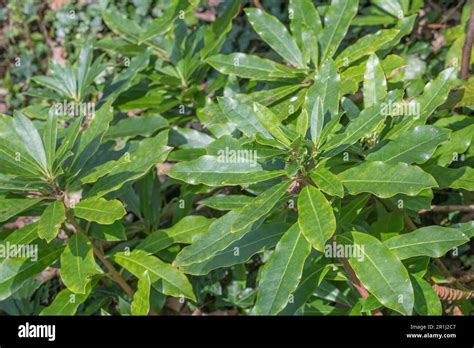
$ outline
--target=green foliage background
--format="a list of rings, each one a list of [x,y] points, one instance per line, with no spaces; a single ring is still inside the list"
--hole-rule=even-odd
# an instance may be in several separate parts
[[[0,252],[12,245],[36,245],[38,257],[3,257],[0,261],[0,312],[9,315],[145,315],[151,314],[278,315],[472,315],[473,280],[472,263],[474,163],[474,80],[459,80],[459,68],[471,1],[374,0],[278,1],[149,0],[145,1],[44,2],[11,0],[0,11]],[[329,254],[328,249],[361,246],[359,255]],[[93,106],[95,111],[71,115],[67,105]],[[239,154],[257,155],[256,161],[239,162]],[[395,105],[414,107],[401,113],[388,107]]]

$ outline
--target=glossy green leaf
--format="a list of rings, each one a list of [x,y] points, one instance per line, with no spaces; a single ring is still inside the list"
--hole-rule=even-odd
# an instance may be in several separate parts
[[[373,0],[373,3],[394,17],[399,18],[403,18],[404,12],[401,5],[399,0]]]
[[[321,61],[325,61],[327,58],[331,58],[336,52],[340,44],[347,32],[352,20],[357,12],[359,1],[357,0],[332,0],[324,19],[324,29],[320,35],[319,40],[321,47]]]
[[[321,191],[333,196],[337,196],[342,198],[344,195],[344,188],[340,180],[337,175],[332,173],[328,170],[324,168],[316,168],[309,173],[311,178]]]
[[[263,11],[260,9],[248,8],[245,10],[248,19],[250,23],[259,36],[283,58],[288,62],[300,68],[304,68],[305,64],[303,62],[301,52],[293,38],[283,24],[274,17]]]
[[[410,281],[409,274],[399,259],[385,246],[378,240],[370,235],[358,232],[352,232],[336,236],[338,242],[344,245],[355,245],[360,250],[362,257],[358,257],[353,254],[349,259],[349,263],[366,289],[380,301],[383,305],[400,313],[406,315],[411,315],[414,304],[414,292]]]
[[[322,192],[310,185],[307,185],[300,193],[298,199],[298,223],[300,231],[316,250],[323,251],[326,241],[329,240],[336,230],[336,220],[331,206]]]
[[[290,0],[289,8],[290,26],[291,31],[298,45],[302,52],[303,62],[307,63],[310,57],[314,65],[318,65],[319,51],[317,38],[322,30],[322,25],[320,17],[316,8],[313,4],[311,0]]]
[[[53,301],[49,306],[45,308],[40,312],[40,316],[70,316],[75,315],[77,310],[81,304],[85,302],[91,293],[93,280],[87,283],[85,294],[77,294],[73,292],[66,288],[60,291],[55,297]]]
[[[150,271],[146,270],[145,271],[138,281],[137,290],[134,295],[131,305],[131,311],[132,315],[141,316],[147,316],[150,309],[150,298],[151,282],[149,272]]]
[[[92,276],[99,273],[96,267],[91,242],[82,233],[77,233],[69,239],[67,246],[60,256],[61,264],[61,278],[68,289],[75,293],[82,294],[86,294],[86,287],[89,281]]]
[[[372,54],[367,61],[364,76],[363,90],[364,98],[364,107],[368,108],[377,104],[383,100],[386,96],[387,92],[387,84],[384,72],[380,61],[376,54]]]
[[[110,121],[113,119],[113,110],[110,103],[106,103],[97,111],[89,126],[81,134],[78,147],[75,151],[76,156],[74,158],[71,164],[70,169],[72,173],[79,173],[87,162],[95,153],[99,147],[104,135],[108,129]]]
[[[0,222],[6,221],[11,218],[36,205],[44,199],[40,198],[30,199],[26,198],[0,198]]]
[[[42,135],[42,141],[43,141],[48,169],[51,172],[53,168],[53,164],[55,156],[57,137],[57,118],[54,112],[49,112],[48,116]]]
[[[161,279],[168,284],[168,288],[172,292],[168,294],[176,297],[183,296],[192,300],[195,300],[195,296],[193,292],[192,286],[186,276],[170,265],[153,256],[149,255],[144,250],[135,250],[129,253],[119,252],[114,255],[114,260],[138,278],[140,279],[147,270],[152,284]]]
[[[292,295],[292,300],[287,305],[279,314],[282,315],[293,315],[308,301],[318,288],[320,288],[322,280],[329,270],[328,265],[329,262],[327,258],[322,257],[304,268],[301,280],[296,291]]]
[[[101,197],[110,192],[117,190],[130,181],[136,180],[145,175],[153,166],[166,160],[171,148],[166,145],[168,141],[168,131],[163,131],[154,136],[141,140],[137,146],[136,150],[128,154],[126,152],[121,159],[119,164],[111,169],[106,176],[99,179],[90,190],[88,193],[89,196]]]
[[[254,103],[253,106],[256,118],[263,127],[276,139],[287,147],[289,147],[291,143],[290,139],[287,137],[282,129],[283,125],[280,122],[275,114],[268,108],[258,103]]]
[[[136,248],[141,249],[151,253],[156,253],[161,250],[162,250],[175,243],[180,243],[191,244],[196,239],[207,232],[210,226],[216,219],[209,219],[202,216],[190,215],[185,217],[169,228],[155,231],[145,238]]]
[[[192,161],[176,163],[168,173],[170,177],[181,180],[190,184],[204,184],[209,186],[240,185],[256,183],[285,175],[286,171],[282,170],[268,171],[263,170],[259,164],[250,163],[246,162],[242,163],[230,163],[219,157],[206,155]]]
[[[202,58],[205,58],[211,54],[218,53],[221,47],[225,41],[228,33],[232,28],[232,20],[240,13],[241,5],[241,0],[237,0],[226,4],[227,6],[225,10],[212,24],[210,30],[207,31],[204,40],[204,45],[203,49],[199,52]]]
[[[15,230],[8,235],[3,241],[12,244],[18,244],[16,245],[25,244],[29,244],[38,238],[38,228],[39,222],[37,221],[23,227]]]
[[[420,228],[412,232],[393,237],[385,241],[384,244],[401,260],[412,257],[421,256],[440,257],[447,253],[448,251],[469,241],[469,239],[463,233],[456,229],[437,226],[430,226]]]
[[[224,250],[234,242],[239,240],[244,236],[251,231],[254,226],[258,226],[259,222],[242,230],[232,233],[231,230],[232,225],[236,220],[238,214],[232,210],[212,223],[209,228],[208,232],[199,237],[190,245],[184,248],[177,256],[173,264],[176,266],[181,267],[208,260],[218,252]]]
[[[339,68],[350,65],[353,62],[365,56],[374,54],[378,50],[382,48],[385,44],[390,42],[396,37],[400,30],[392,29],[386,29],[378,31],[374,34],[370,34],[362,37],[358,41],[351,45],[339,54],[336,59],[335,62],[336,67]]]
[[[239,130],[249,137],[259,134],[266,139],[272,139],[271,135],[264,126],[262,126],[258,120],[254,110],[252,106],[234,98],[224,97],[222,98],[218,98],[219,105],[228,121],[236,125]]]
[[[90,227],[90,234],[95,238],[104,241],[110,241],[108,242],[127,240],[125,229],[121,221],[116,221],[111,224],[105,225],[96,223],[92,223]]]
[[[271,187],[256,197],[250,202],[244,206],[237,212],[238,214],[234,223],[232,224],[231,231],[236,232],[246,228],[261,218],[269,214],[275,205],[286,195],[287,191],[292,182],[287,180]]]
[[[262,224],[262,225],[246,234],[238,240],[236,240],[224,249],[216,252],[213,256],[206,260],[179,267],[185,273],[195,275],[206,275],[211,271],[216,269],[245,263],[255,254],[261,251],[266,250],[275,246],[289,226],[286,224]]]
[[[300,231],[298,225],[294,224],[283,236],[276,246],[275,250],[264,267],[261,274],[257,292],[257,299],[254,309],[257,315],[273,315],[277,314],[284,309],[290,298],[290,296],[296,289],[301,278],[304,263],[312,248]]]
[[[297,71],[267,59],[252,55],[241,53],[233,53],[226,55],[215,55],[208,58],[206,62],[221,73],[227,75],[232,74],[244,78],[257,80],[270,81],[296,77]]]
[[[392,197],[396,194],[401,193],[411,196],[417,195],[421,191],[428,188],[437,187],[437,183],[432,176],[416,166],[410,166],[404,163],[392,164],[387,164],[380,161],[374,162],[365,162],[355,167],[353,167],[338,174],[341,181],[350,194],[357,194],[363,192],[369,192],[379,197],[384,198]]]
[[[74,212],[76,216],[84,219],[90,221],[96,222],[105,225],[111,224],[120,219],[124,216],[126,212],[121,202],[117,200],[111,200],[109,201],[103,198],[90,197],[82,200],[74,206]]]
[[[22,140],[24,146],[32,158],[40,165],[42,169],[47,170],[47,162],[46,155],[42,140],[40,135],[38,131],[32,122],[25,116],[19,111],[15,111],[13,121],[14,126],[16,131]]]
[[[344,131],[340,134],[338,134],[329,140],[323,147],[325,156],[332,157],[346,149],[363,137],[368,135],[384,120],[384,116],[381,112],[380,105],[373,105],[375,106],[362,110],[358,117],[348,124]]]
[[[48,242],[50,242],[56,237],[58,232],[61,225],[66,219],[65,214],[65,208],[63,202],[57,200],[52,203],[46,208],[41,216],[38,226],[37,232],[39,237],[44,239]]]
[[[37,243],[38,253],[36,256],[32,253],[30,258],[6,258],[0,261],[0,300],[3,300],[9,297],[21,288],[25,281],[33,277],[42,271],[56,261],[62,251],[62,247],[57,245],[52,246],[48,246],[44,243]]]
[[[115,124],[110,126],[108,130],[104,136],[105,139],[126,138],[138,136],[148,136],[159,130],[160,130],[168,126],[168,121],[160,115],[156,114],[149,114],[147,115],[130,117],[125,119],[121,120]]]
[[[424,163],[432,156],[439,144],[449,139],[449,131],[428,125],[414,127],[382,147],[377,151],[369,154],[366,159],[369,161],[382,161],[386,163],[392,163],[403,162],[408,164],[415,163]]]
[[[231,210],[237,210],[241,208],[252,201],[254,197],[243,195],[229,195],[217,194],[199,201],[198,203],[206,206],[216,210],[224,210],[222,211]]]
[[[440,188],[465,189],[470,191],[474,191],[474,169],[470,167],[448,168],[443,167],[434,165],[428,167],[424,169],[433,176],[437,182]]]
[[[442,306],[439,298],[434,289],[430,285],[430,284],[421,277],[417,275],[410,275],[410,277],[414,291],[415,298],[414,307],[415,312],[420,315],[429,316],[438,316],[442,315]]]

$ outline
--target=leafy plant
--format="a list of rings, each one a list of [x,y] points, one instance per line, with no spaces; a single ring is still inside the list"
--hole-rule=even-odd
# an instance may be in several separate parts
[[[107,28],[99,40],[82,45],[64,66],[52,63],[50,74],[31,78],[35,85],[27,90],[32,104],[10,115],[0,114],[0,252],[11,254],[0,259],[0,309],[10,314],[79,315],[103,314],[144,315],[168,312],[267,315],[442,315],[445,291],[456,291],[457,304],[465,314],[472,310],[470,285],[449,273],[442,260],[460,259],[465,266],[472,263],[469,242],[474,234],[474,224],[460,213],[473,201],[472,139],[474,125],[469,81],[460,81],[456,57],[467,19],[463,14],[460,26],[452,29],[452,44],[445,60],[413,76],[410,52],[418,48],[407,45],[422,3],[418,1],[375,1],[332,0],[330,4],[315,6],[311,0],[291,0],[288,5],[288,20],[280,21],[281,8],[266,11],[236,0],[219,5],[217,19],[210,25],[198,25],[194,13],[202,5],[200,1],[175,1],[159,16],[147,16],[150,5],[119,11],[126,5],[113,3],[100,14]],[[247,20],[260,39],[257,44],[235,44],[246,52],[220,53],[228,35],[237,40],[231,26],[234,19],[234,28]],[[94,105],[87,113],[74,114],[56,105]],[[447,218],[428,221],[423,214],[452,207]]]

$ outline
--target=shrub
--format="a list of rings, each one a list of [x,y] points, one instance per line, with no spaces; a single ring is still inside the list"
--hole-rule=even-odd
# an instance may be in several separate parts
[[[333,0],[329,6],[315,7],[311,0],[289,2],[289,29],[273,15],[259,8],[245,8],[245,17],[268,49],[264,57],[250,53],[219,54],[235,19],[239,22],[240,1],[228,2],[214,23],[195,27],[191,20],[197,4],[185,1],[174,2],[162,15],[143,26],[112,9],[105,10],[101,17],[112,32],[96,43],[83,46],[73,64],[51,64],[52,75],[33,77],[34,86],[28,93],[35,103],[12,115],[0,115],[0,221],[7,223],[20,216],[35,216],[34,222],[2,235],[2,251],[27,253],[7,256],[0,264],[0,299],[7,303],[38,296],[48,304],[21,310],[29,314],[61,315],[104,313],[144,315],[168,311],[171,296],[189,312],[230,310],[256,315],[331,314],[442,315],[443,291],[454,291],[460,306],[469,313],[472,293],[466,285],[450,275],[440,258],[450,253],[452,258],[469,258],[469,239],[474,235],[473,221],[457,223],[461,214],[427,225],[422,217],[436,199],[440,212],[454,205],[462,212],[472,200],[473,179],[471,142],[473,133],[471,81],[459,80],[458,51],[450,48],[445,66],[431,69],[429,76],[410,77],[400,42],[413,31],[419,8],[416,1],[373,1],[377,7],[359,7],[359,1]],[[60,279],[37,280],[36,275],[50,265],[60,269]],[[105,53],[93,59],[93,48],[121,56],[120,64],[110,64]],[[446,289],[445,282],[454,282],[457,287]],[[377,14],[357,17],[371,9]],[[362,27],[351,33],[351,23]],[[453,46],[462,38],[458,30]]]

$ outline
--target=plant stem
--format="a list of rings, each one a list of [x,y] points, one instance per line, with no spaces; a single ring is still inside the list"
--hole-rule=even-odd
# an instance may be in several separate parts
[[[466,37],[465,42],[463,46],[462,53],[461,67],[460,78],[466,81],[469,77],[470,58],[471,58],[472,47],[474,43],[474,0],[472,0],[471,7],[471,13],[467,24],[466,33]]]

